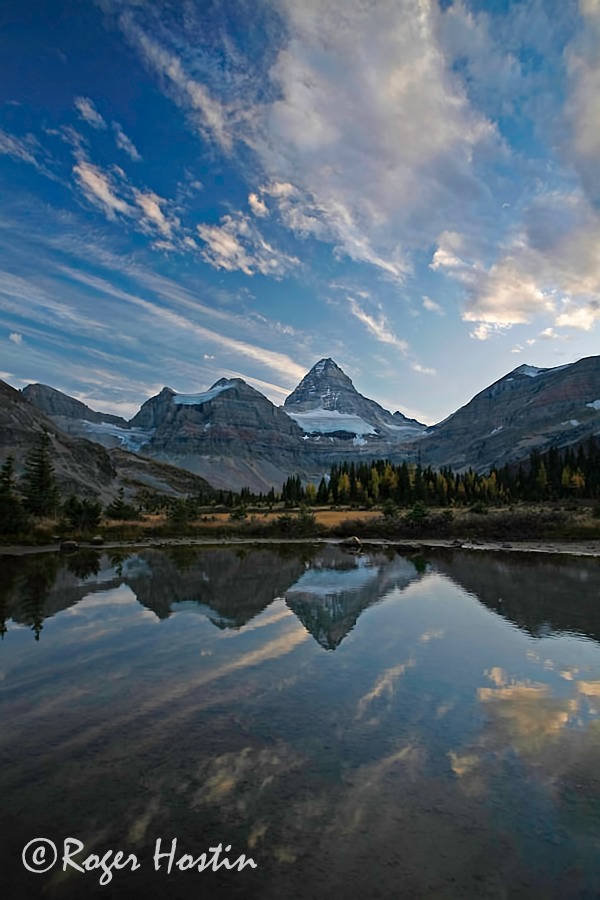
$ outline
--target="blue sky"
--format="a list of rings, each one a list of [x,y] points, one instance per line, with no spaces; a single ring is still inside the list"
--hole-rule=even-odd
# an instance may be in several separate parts
[[[46,382],[98,408],[128,416],[164,385],[186,392],[206,389],[219,377],[241,376],[279,404],[320,357],[333,356],[363,394],[429,423],[441,420],[482,388],[521,363],[555,367],[598,352],[600,308],[600,0],[471,0],[276,0],[62,0],[4,0],[0,12],[0,376],[18,388],[31,381]]]

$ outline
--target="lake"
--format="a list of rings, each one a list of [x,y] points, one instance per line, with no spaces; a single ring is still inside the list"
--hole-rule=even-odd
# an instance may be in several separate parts
[[[0,777],[3,897],[14,898],[299,898],[593,898],[600,894],[600,561],[590,558],[456,551],[404,556],[391,549],[353,555],[332,544],[85,551],[68,558],[46,553],[0,558],[0,717]]]

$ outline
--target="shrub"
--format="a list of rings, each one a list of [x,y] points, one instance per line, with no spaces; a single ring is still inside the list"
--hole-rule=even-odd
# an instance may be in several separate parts
[[[81,499],[73,495],[63,504],[63,512],[69,526],[74,529],[84,531],[88,531],[96,529],[100,521],[102,513],[102,508],[100,503],[86,498]]]

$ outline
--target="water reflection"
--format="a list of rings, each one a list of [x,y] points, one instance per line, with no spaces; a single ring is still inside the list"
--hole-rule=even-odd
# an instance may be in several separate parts
[[[600,892],[600,657],[597,603],[600,574],[596,560],[559,560],[458,553],[437,554],[425,561],[376,552],[354,557],[336,547],[228,548],[88,555],[63,561],[54,555],[6,560],[0,598],[5,634],[0,650],[2,828],[8,896],[74,898],[84,896],[186,898],[200,895],[255,898],[400,897],[587,898]],[[58,840],[74,834],[94,853],[120,847],[139,856],[141,871],[118,873],[109,888],[98,888],[96,875],[57,871],[33,877],[19,865],[22,847],[38,833]],[[254,857],[259,869],[235,873],[155,873],[151,857],[157,836],[169,842],[176,835],[184,850],[197,855],[220,841]]]
[[[288,606],[295,613],[306,628],[325,649],[334,650],[352,629],[361,613],[368,607],[377,602],[393,588],[404,588],[420,575],[412,561],[393,555],[391,559],[382,553],[356,556],[332,546],[324,549],[309,563],[301,576],[285,593]]]
[[[288,605],[321,646],[334,650],[354,626],[361,612],[384,596],[392,587],[405,587],[421,575],[412,561],[380,553],[356,555],[335,546],[305,548],[301,555],[284,546],[278,549],[223,548],[200,551],[194,548],[178,547],[166,552],[149,549],[124,557],[120,554],[106,555],[89,549],[61,560],[51,553],[18,559],[8,558],[9,575],[0,602],[2,628],[5,633],[7,618],[30,626],[38,639],[45,618],[78,602],[85,596],[127,584],[140,604],[162,619],[183,612],[202,614],[220,629],[240,628],[264,610],[278,597],[285,597]]]

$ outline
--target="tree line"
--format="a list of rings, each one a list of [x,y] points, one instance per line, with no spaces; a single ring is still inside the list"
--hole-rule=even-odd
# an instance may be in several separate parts
[[[137,518],[139,510],[125,501],[123,487],[119,491],[117,497],[104,509],[99,501],[72,495],[62,501],[51,456],[51,437],[45,429],[39,435],[31,450],[25,458],[23,475],[18,480],[15,473],[15,461],[12,455],[8,456],[0,469],[0,534],[17,534],[26,531],[33,519],[60,519],[64,525],[77,530],[90,531],[97,527],[103,514],[111,518],[124,520]]]
[[[580,446],[560,450],[553,447],[543,454],[534,449],[525,464],[493,468],[486,474],[472,471],[456,472],[450,467],[434,468],[413,463],[393,463],[386,459],[355,463],[334,463],[318,485],[303,482],[299,475],[288,476],[279,493],[273,488],[267,493],[253,493],[247,487],[239,491],[214,491],[185,498],[167,498],[148,491],[139,493],[137,506],[127,502],[122,486],[115,499],[104,509],[98,500],[71,496],[62,501],[55,476],[51,453],[51,437],[43,430],[25,460],[23,476],[16,479],[14,457],[9,456],[0,469],[0,534],[16,534],[25,531],[33,519],[52,518],[75,530],[90,531],[97,527],[102,516],[119,521],[135,520],[143,512],[165,512],[172,522],[182,524],[195,518],[207,504],[243,511],[249,505],[273,507],[283,503],[284,507],[349,505],[357,507],[422,505],[444,507],[479,504],[499,505],[525,501],[535,502],[571,498],[600,499],[600,442],[592,438]]]
[[[409,506],[418,502],[433,506],[467,505],[479,502],[491,505],[528,501],[556,500],[574,497],[590,499],[600,498],[600,443],[591,437],[587,443],[576,448],[559,449],[552,447],[546,452],[532,451],[527,462],[517,466],[492,467],[487,474],[477,473],[470,468],[463,472],[456,472],[450,467],[434,468],[406,462],[395,464],[384,458],[370,462],[332,464],[329,473],[321,479],[319,485],[303,485],[299,476],[291,476],[283,483],[281,498],[288,506],[303,503],[311,505],[373,505],[389,501],[401,506]]]

